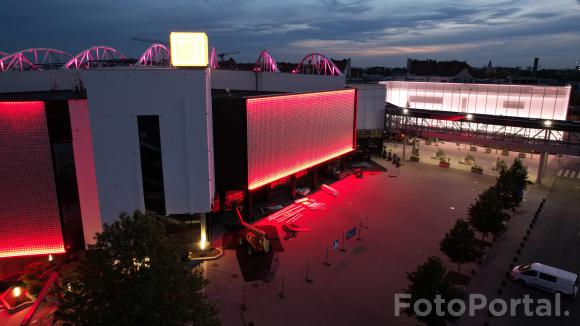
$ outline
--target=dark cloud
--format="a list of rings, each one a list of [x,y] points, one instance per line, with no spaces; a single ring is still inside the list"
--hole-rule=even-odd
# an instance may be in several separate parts
[[[275,2],[264,0],[235,1],[231,0],[177,0],[155,1],[148,0],[50,1],[28,0],[4,0],[0,14],[2,30],[0,34],[0,50],[9,52],[31,47],[53,47],[76,53],[93,45],[110,45],[130,56],[137,57],[148,44],[129,40],[131,36],[166,40],[170,31],[185,30],[202,30],[208,32],[211,44],[222,50],[238,50],[242,52],[236,59],[253,61],[261,49],[269,48],[278,60],[297,60],[308,51],[324,50],[333,56],[350,56],[356,65],[403,65],[406,57],[430,57],[442,59],[465,59],[471,63],[482,65],[490,59],[507,64],[524,64],[530,55],[541,55],[545,63],[554,66],[570,66],[580,53],[580,36],[574,37],[580,29],[580,0],[526,1],[459,2],[443,1],[356,1],[338,0]]]

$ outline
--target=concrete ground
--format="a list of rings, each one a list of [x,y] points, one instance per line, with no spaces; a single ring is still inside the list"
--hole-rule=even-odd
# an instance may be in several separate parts
[[[442,150],[450,159],[450,168],[470,172],[471,165],[461,164],[467,154],[473,155],[476,161],[483,169],[483,173],[488,175],[497,176],[499,173],[491,168],[495,165],[497,159],[503,160],[509,166],[518,156],[519,152],[510,151],[508,156],[501,155],[502,150],[492,149],[490,154],[485,152],[485,147],[476,146],[477,151],[470,151],[470,145],[461,143],[449,142],[432,142],[431,145],[426,145],[425,141],[421,139],[419,141],[420,162],[435,165],[439,165],[439,160],[432,158],[438,150]],[[534,154],[526,153],[526,157],[521,159],[523,163],[528,169],[529,173],[529,177],[532,182],[536,182],[537,171],[539,164],[540,155],[537,153]],[[402,156],[403,148],[403,143],[385,143],[387,149],[398,155]],[[407,159],[411,156],[412,146],[406,144],[405,157]],[[548,161],[554,160],[555,155],[549,155]]]
[[[252,322],[256,325],[416,325],[415,320],[405,316],[395,317],[394,312],[394,294],[402,292],[407,285],[406,272],[412,271],[430,255],[439,255],[451,271],[456,269],[439,250],[439,243],[456,219],[465,217],[469,206],[483,189],[495,183],[495,176],[468,173],[469,168],[453,162],[462,159],[469,150],[452,142],[433,147],[433,154],[441,145],[452,159],[452,169],[444,169],[431,162],[428,146],[422,146],[422,163],[406,162],[399,170],[383,159],[374,160],[388,168],[389,172],[366,174],[362,180],[352,176],[331,185],[341,193],[336,198],[320,191],[309,197],[326,205],[326,210],[304,211],[302,217],[294,223],[313,230],[286,241],[280,223],[263,219],[255,223],[260,227],[269,226],[277,229],[280,245],[268,264],[269,281],[244,282],[241,267],[249,261],[261,262],[261,258],[244,256],[230,246],[219,260],[206,263],[206,275],[211,282],[206,291],[208,298],[217,302],[224,325],[246,325]],[[521,297],[525,292],[537,297],[550,297],[542,292],[517,286],[504,277],[542,197],[548,199],[539,219],[518,259],[520,263],[540,261],[580,273],[578,254],[580,231],[580,184],[578,159],[551,157],[544,185],[534,185],[526,192],[523,204],[512,216],[508,232],[495,243],[482,264],[462,266],[464,274],[474,270],[476,274],[468,287],[468,292],[485,294],[490,300],[496,297],[498,288],[502,288],[503,297]],[[564,302],[564,308],[570,310],[571,317],[558,319],[490,318],[484,312],[472,317],[461,317],[458,325],[518,325],[524,323],[534,325],[579,325],[580,307],[576,300]],[[354,238],[345,241],[346,252],[331,249],[335,239],[342,243],[342,235],[349,229],[362,223],[367,226],[362,228],[361,241]],[[472,152],[488,172],[498,155],[484,153],[484,151]],[[537,153],[533,159],[525,159],[524,163],[534,172],[538,159]],[[517,154],[511,153],[509,159],[501,156],[509,165]],[[230,238],[214,237],[215,245]],[[324,265],[328,246],[330,266]],[[402,150],[400,143],[394,150]]]
[[[225,250],[225,255],[218,260],[206,263],[206,275],[211,283],[206,290],[208,298],[217,302],[224,325],[242,325],[251,321],[258,325],[416,325],[413,318],[394,316],[394,294],[402,292],[407,285],[406,272],[413,270],[430,255],[444,256],[439,252],[439,243],[456,219],[465,217],[467,209],[481,191],[495,182],[495,177],[487,175],[477,175],[454,169],[443,169],[433,165],[408,162],[398,170],[385,160],[376,159],[390,170],[384,173],[366,174],[362,180],[351,176],[332,185],[340,194],[336,198],[320,191],[309,197],[327,205],[325,210],[308,211],[295,223],[302,227],[310,227],[312,231],[298,234],[296,238],[286,241],[278,223],[273,223],[263,219],[256,225],[275,224],[284,250],[274,254],[271,265],[272,281],[244,282],[238,259],[242,257],[237,250]],[[362,229],[362,242],[353,238],[346,241],[346,252],[329,250],[330,266],[324,266],[326,249],[336,240],[341,241],[343,233],[362,222],[369,226]],[[214,236],[215,246],[228,239]],[[305,282],[307,263],[311,282]],[[247,306],[246,312],[239,309],[242,302]],[[464,266],[462,270],[469,270],[476,266]],[[456,269],[455,264],[448,264],[449,269]],[[231,247],[229,243],[224,243],[224,247]]]

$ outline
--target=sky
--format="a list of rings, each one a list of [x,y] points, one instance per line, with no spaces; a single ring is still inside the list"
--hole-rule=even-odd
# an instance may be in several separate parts
[[[137,58],[147,47],[148,43],[130,40],[135,37],[167,41],[170,31],[206,31],[211,46],[215,46],[218,51],[241,51],[233,57],[239,62],[254,62],[262,49],[269,49],[276,61],[297,62],[309,52],[319,52],[336,59],[352,58],[352,65],[358,67],[379,66],[404,67],[407,58],[467,61],[471,66],[485,67],[490,59],[494,66],[531,66],[534,57],[540,57],[540,68],[572,68],[580,58],[580,0],[498,1],[459,0],[453,1],[397,0],[368,1],[330,0],[307,1],[275,0],[79,0],[2,0],[0,12],[0,51],[10,52],[33,47],[51,47],[75,54],[94,45],[112,46],[128,57]]]

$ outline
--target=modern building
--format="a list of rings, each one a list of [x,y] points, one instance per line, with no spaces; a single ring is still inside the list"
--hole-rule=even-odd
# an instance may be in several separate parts
[[[415,109],[426,112],[436,112],[440,111],[460,114],[463,116],[469,114],[477,114],[492,117],[510,117],[541,121],[548,120],[567,120],[571,93],[571,85],[563,86],[528,85],[502,84],[446,83],[428,82],[388,81],[383,83],[386,88],[386,102],[397,107]],[[528,135],[543,135],[542,130],[533,128],[521,128],[521,126],[504,126],[487,123],[479,123],[470,121],[470,126],[478,130],[486,130],[490,132],[524,132]],[[439,125],[443,128],[452,127],[454,123],[453,118],[446,121],[425,120],[426,123]],[[557,140],[562,140],[564,133],[556,131],[551,138]]]
[[[0,80],[0,258],[55,254],[82,248],[93,241],[102,224],[114,221],[120,213],[138,210],[158,215],[193,215],[200,219],[223,206],[228,198],[239,192],[246,207],[251,207],[252,196],[267,189],[269,184],[310,174],[320,165],[353,151],[356,146],[356,90],[345,86],[345,78],[331,61],[323,57],[326,73],[310,66],[312,73],[283,73],[258,69],[251,71],[231,71],[212,68],[211,59],[208,67],[184,68],[138,63],[162,61],[141,60],[128,66],[126,59],[120,67],[101,59],[84,61],[80,55],[64,67],[49,69],[39,65],[29,69],[3,69]],[[0,59],[5,68],[9,61]]]

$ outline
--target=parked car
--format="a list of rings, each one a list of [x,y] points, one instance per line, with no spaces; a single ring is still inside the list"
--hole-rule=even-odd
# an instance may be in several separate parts
[[[520,265],[513,268],[511,274],[512,278],[519,284],[532,286],[552,293],[559,293],[575,297],[578,290],[578,279],[577,274],[573,273],[547,265],[539,263],[531,263],[533,264]]]

